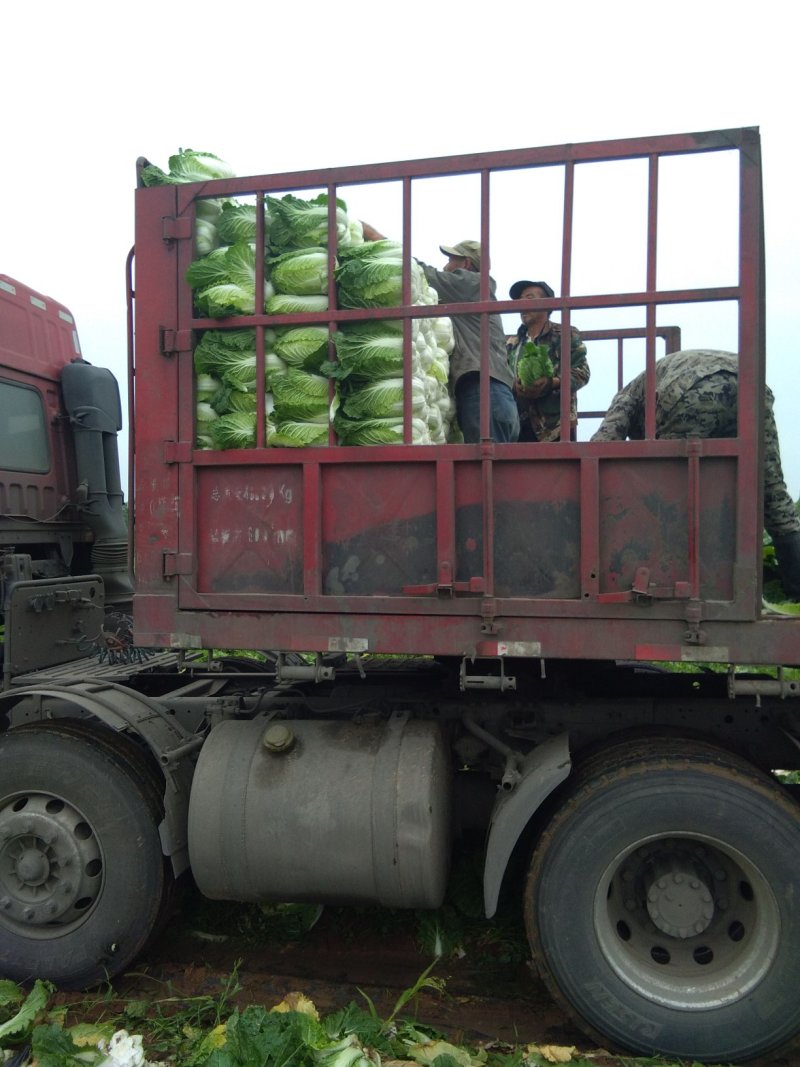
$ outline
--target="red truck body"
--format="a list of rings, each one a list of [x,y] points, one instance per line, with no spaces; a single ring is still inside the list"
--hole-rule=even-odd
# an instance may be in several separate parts
[[[185,273],[193,257],[194,200],[210,193],[203,185],[142,189],[137,193],[135,494],[136,628],[142,643],[175,647],[262,646],[323,653],[339,651],[493,657],[512,654],[548,658],[794,662],[800,658],[795,620],[761,618],[761,530],[760,510],[736,502],[758,500],[764,343],[761,193],[757,133],[747,130],[708,135],[668,137],[257,177],[213,183],[216,195],[241,196],[324,189],[347,199],[348,185],[398,181],[405,194],[404,230],[410,234],[414,182],[440,175],[480,174],[483,185],[483,237],[494,240],[487,209],[491,179],[507,170],[561,166],[565,185],[562,295],[549,303],[566,326],[577,311],[642,308],[651,374],[659,329],[672,306],[725,300],[737,304],[741,372],[739,437],[735,439],[601,443],[560,441],[546,444],[274,448],[214,452],[194,450],[192,340],[197,331],[220,322],[195,318]],[[660,290],[656,274],[659,162],[668,156],[726,151],[740,155],[741,224],[737,284],[712,288]],[[574,293],[570,279],[571,192],[576,170],[602,160],[648,159],[648,225],[641,228],[647,263],[647,289],[631,293]],[[331,310],[302,318],[334,326],[381,312]],[[257,316],[225,322],[263,327],[298,321],[299,316]],[[486,301],[470,309],[496,312],[499,304]],[[414,316],[426,310],[406,308],[388,314]],[[501,299],[499,311],[518,307]]]

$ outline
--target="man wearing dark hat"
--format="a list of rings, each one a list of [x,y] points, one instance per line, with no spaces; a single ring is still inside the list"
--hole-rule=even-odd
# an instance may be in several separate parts
[[[561,355],[562,333],[561,325],[550,321],[550,309],[526,309],[521,312],[522,322],[515,337],[508,338],[510,364],[515,371],[520,357],[528,342],[547,346],[553,369],[552,376],[538,378],[526,387],[515,374],[514,388],[520,417],[520,441],[558,441],[561,437]],[[586,356],[586,349],[577,330],[571,327],[570,348],[570,439],[575,441],[577,426],[577,390],[587,383],[590,377],[590,370]],[[510,299],[533,298],[553,298],[555,292],[545,281],[520,280],[511,285]]]
[[[455,397],[457,418],[465,443],[476,443],[480,441],[481,314],[459,314],[452,316],[454,348],[450,356],[450,385]],[[518,440],[519,418],[512,388],[514,377],[509,364],[500,314],[489,314],[489,351],[490,437],[497,442],[512,442]],[[481,247],[479,241],[465,240],[451,246],[440,246],[440,250],[448,259],[442,270],[419,261],[429,284],[437,293],[441,303],[466,303],[480,300],[480,279]],[[364,223],[365,240],[379,240],[384,238],[373,227]],[[496,283],[489,277],[489,300],[496,300]]]

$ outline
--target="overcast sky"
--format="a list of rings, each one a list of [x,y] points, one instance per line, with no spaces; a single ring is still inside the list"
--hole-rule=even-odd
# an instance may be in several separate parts
[[[164,167],[180,146],[212,151],[243,175],[614,138],[752,126],[761,127],[765,182],[768,382],[773,387],[787,483],[793,498],[800,496],[800,420],[795,409],[799,230],[796,35],[787,22],[786,6],[767,0],[760,5],[679,0],[668,5],[620,2],[529,5],[503,0],[484,5],[372,3],[350,0],[333,3],[230,5],[141,0],[134,5],[41,0],[37,5],[11,5],[3,11],[2,41],[3,105],[0,148],[0,270],[62,302],[76,317],[85,358],[125,375],[125,257],[133,242],[134,163],[140,154]],[[544,199],[519,204],[521,233],[532,233],[531,219],[560,219]],[[506,288],[523,255],[510,234],[514,266],[502,265],[493,242],[493,269]],[[445,243],[468,236],[460,230],[434,237]],[[701,340],[710,347],[726,347],[726,338]]]

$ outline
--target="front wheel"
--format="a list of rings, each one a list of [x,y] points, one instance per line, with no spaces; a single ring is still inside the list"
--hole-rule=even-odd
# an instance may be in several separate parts
[[[160,918],[170,887],[170,877],[161,850],[158,832],[160,813],[157,785],[145,756],[132,741],[103,729],[91,730],[81,723],[53,722],[20,727],[0,737],[0,975],[20,981],[45,978],[64,988],[85,988],[120,973],[142,950]]]
[[[541,837],[531,864],[525,899],[526,928],[537,965],[551,992],[592,1036],[633,1052],[718,1061],[749,1059],[782,1045],[800,1030],[800,810],[770,778],[729,753],[697,743],[665,739],[622,745],[594,757],[577,774],[570,794]]]

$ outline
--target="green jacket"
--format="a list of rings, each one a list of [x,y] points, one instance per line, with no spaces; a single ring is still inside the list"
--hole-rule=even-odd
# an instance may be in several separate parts
[[[520,417],[521,429],[527,425],[535,440],[540,441],[560,440],[561,389],[552,386],[539,398],[533,399],[518,395],[517,402]],[[577,391],[589,381],[590,371],[587,359],[587,351],[578,331],[573,327],[571,331],[570,356],[570,422],[572,427],[577,426]],[[538,344],[547,343],[555,377],[561,377],[561,323],[548,321],[543,330],[534,340]],[[525,344],[530,340],[525,324],[521,324],[514,339],[508,343],[509,362],[515,377],[518,359]]]

